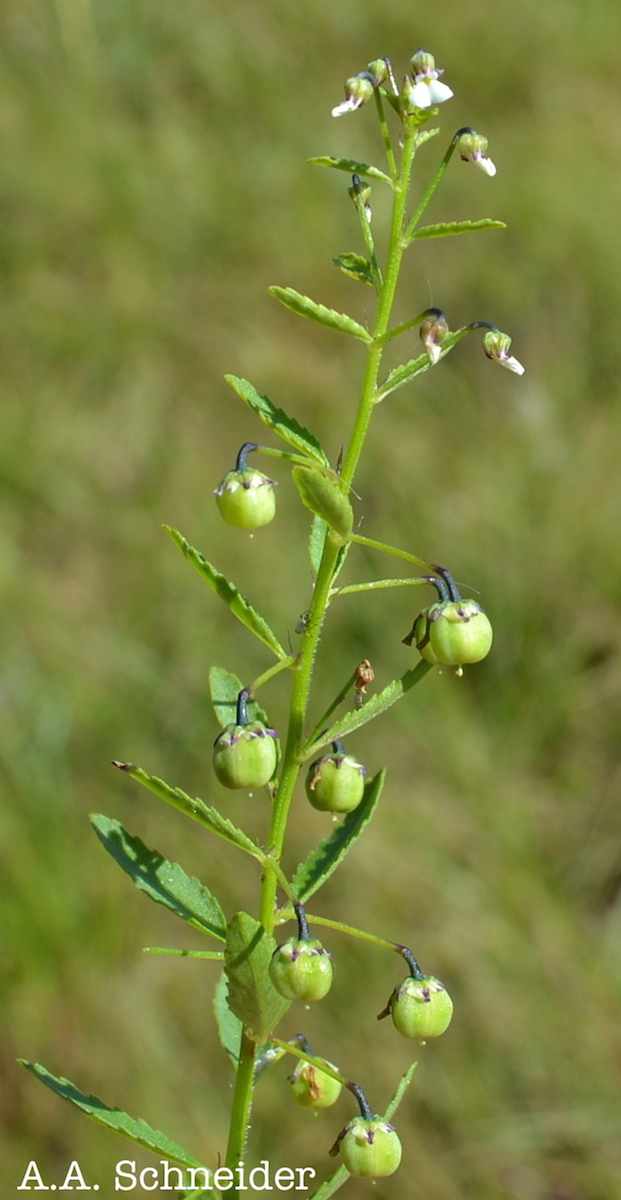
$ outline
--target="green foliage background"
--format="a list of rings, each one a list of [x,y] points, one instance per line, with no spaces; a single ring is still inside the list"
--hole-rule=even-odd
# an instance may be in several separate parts
[[[332,122],[345,77],[387,52],[401,74],[419,44],[433,51],[457,97],[441,110],[442,137],[421,153],[415,190],[422,187],[454,129],[468,123],[487,133],[499,173],[493,182],[455,159],[428,219],[505,218],[510,230],[415,246],[409,253],[395,319],[440,304],[453,325],[485,317],[511,332],[527,373],[521,381],[487,362],[474,338],[379,409],[357,485],[365,533],[431,556],[479,591],[497,632],[492,658],[460,680],[437,673],[350,746],[374,770],[389,765],[389,780],[375,825],[316,903],[319,910],[407,943],[454,994],[457,1018],[441,1044],[427,1046],[400,1118],[406,1168],[374,1189],[377,1199],[614,1200],[621,1194],[619,1077],[621,976],[619,496],[621,243],[618,236],[618,166],[621,150],[617,59],[621,14],[617,0],[422,5],[374,0],[229,0],[5,0],[0,18],[1,673],[3,1070],[0,1076],[4,1178],[16,1187],[30,1158],[57,1184],[73,1157],[104,1190],[118,1158],[150,1159],[89,1124],[13,1066],[19,1052],[157,1125],[209,1162],[222,1150],[230,1098],[230,1066],[216,1042],[210,1004],[216,969],[206,962],[142,958],[143,944],[202,945],[200,935],[145,901],[105,856],[89,829],[87,813],[104,810],[214,887],[228,913],[257,901],[258,875],[237,856],[110,769],[110,758],[130,759],[216,804],[260,838],[266,829],[265,799],[225,795],[208,766],[216,726],[206,696],[207,669],[216,661],[250,680],[269,660],[194,574],[160,529],[164,520],[179,528],[254,599],[286,641],[308,601],[307,516],[279,465],[279,520],[253,538],[218,523],[211,493],[244,440],[264,433],[221,379],[224,370],[244,375],[314,429],[335,459],[351,420],[365,349],[288,314],[265,294],[268,284],[290,285],[365,321],[373,295],[334,270],[331,256],[360,247],[345,177],[304,164],[315,153],[381,160],[372,111]],[[361,1082],[381,1110],[413,1049],[376,1016],[402,971],[379,950],[325,936],[338,961],[334,991],[315,1011],[289,1013],[285,1024]],[[382,685],[413,661],[402,642],[421,597],[402,589],[335,605],[318,671],[318,694],[328,699],[359,659],[369,656]],[[289,1102],[282,1064],[262,1082],[252,1129],[252,1157],[324,1168],[326,1151],[351,1110],[347,1102],[315,1119]],[[299,795],[289,866],[329,829]],[[362,551],[351,555],[350,580],[392,572]],[[264,697],[275,725],[283,722],[285,686],[278,680]],[[390,347],[391,365],[415,353],[416,334]],[[386,199],[374,188],[375,228],[385,231]]]

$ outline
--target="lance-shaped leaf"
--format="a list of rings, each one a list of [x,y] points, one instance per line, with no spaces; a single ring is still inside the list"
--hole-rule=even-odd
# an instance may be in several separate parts
[[[349,540],[353,526],[353,510],[334,473],[323,468],[297,466],[293,468],[292,475],[303,503],[318,517],[325,521],[336,536],[339,545],[343,545]]]
[[[140,768],[130,763],[123,763],[115,761],[113,765],[126,773],[177,809],[210,830],[257,859],[262,863],[266,860],[263,851],[253,842],[251,838],[229,820],[221,815],[215,808],[208,806],[199,798],[192,798],[179,788],[174,788],[157,777],[150,775]]]
[[[180,532],[166,525],[164,527],[176,544],[199,573],[209,584],[216,593],[227,605],[235,617],[244,625],[280,659],[287,657],[286,653],[264,618],[257,612],[232,583],[227,580],[214,566],[207,561],[201,553],[190,545]]]
[[[202,1163],[161,1132],[151,1127],[146,1121],[132,1117],[121,1109],[109,1107],[97,1097],[83,1093],[70,1081],[62,1077],[57,1077],[38,1064],[20,1058],[18,1061],[23,1065],[41,1082],[62,1098],[79,1109],[96,1122],[118,1133],[138,1145],[153,1152],[169,1161],[188,1168],[206,1169]]]
[[[243,1026],[238,1017],[232,1012],[228,1002],[228,981],[225,973],[223,972],[216,987],[214,998],[214,1008],[220,1041],[234,1066],[238,1066]],[[279,1048],[275,1047],[268,1042],[257,1048],[257,1057],[255,1061],[254,1079],[256,1083],[270,1066],[281,1058],[285,1052]]]
[[[309,539],[309,553],[312,569],[316,577],[319,570],[323,553],[328,528],[325,521],[315,515],[311,527]]]
[[[241,1020],[232,1011],[228,1002],[228,980],[225,972],[223,971],[218,981],[214,995],[214,1009],[220,1042],[235,1068],[238,1064],[243,1026]]]
[[[319,165],[347,172],[349,174],[355,174],[364,177],[380,180],[392,186],[392,181],[388,175],[375,166],[354,160],[329,156],[317,156],[306,160],[313,165]]]
[[[333,258],[334,264],[340,268],[347,276],[369,285],[375,288],[375,280],[372,266],[369,260],[355,253],[348,252]]]
[[[408,383],[422,373],[430,369],[432,364],[427,354],[423,353],[417,357],[393,369],[378,388],[375,401],[380,401],[394,391]],[[468,326],[461,329],[446,335],[441,344],[440,352],[442,359],[470,331]]]
[[[232,1011],[259,1042],[264,1042],[271,1033],[289,1007],[290,1002],[279,994],[274,987],[269,976],[269,965],[277,944],[259,922],[243,911],[234,916],[228,927],[225,958],[228,987],[228,1003]]]
[[[319,844],[298,867],[292,882],[292,889],[299,902],[305,904],[308,900],[324,883],[339,865],[370,822],[378,803],[384,783],[386,771],[382,771],[366,784],[362,801],[341,823],[336,824],[330,836]]]
[[[267,290],[286,307],[297,314],[308,318],[336,331],[350,335],[370,344],[373,339],[366,329],[348,315],[340,313],[314,301],[291,288],[284,288],[273,286]]]
[[[430,368],[431,362],[426,352],[393,369],[378,389],[378,400],[384,399],[387,395],[408,383],[417,376]]]
[[[413,234],[411,240],[452,236],[488,229],[504,229],[508,227],[502,221],[490,219],[481,219],[476,221],[467,220],[434,224],[417,229]]]
[[[303,762],[312,757],[325,746],[337,739],[341,739],[385,712],[426,676],[433,665],[422,659],[415,667],[408,671],[398,680],[392,682],[380,692],[369,698],[361,709],[350,711],[340,718],[309,747],[305,747],[298,761]]]
[[[214,665],[209,671],[209,684],[212,703],[216,717],[222,727],[236,723],[237,715],[237,698],[244,686],[237,676],[223,668]],[[254,699],[247,702],[247,710],[249,721],[260,721],[269,727],[269,717]]]
[[[96,834],[108,852],[133,881],[137,888],[195,927],[222,941],[226,940],[226,919],[218,902],[208,889],[196,878],[188,876],[179,864],[167,860],[156,850],[150,849],[137,837],[130,834],[121,823],[100,814],[93,814],[90,819]]]
[[[262,421],[287,443],[306,456],[326,466],[329,460],[317,438],[295,419],[278,407],[266,396],[259,393],[256,388],[246,380],[227,373],[224,378],[242,400],[252,408]]]

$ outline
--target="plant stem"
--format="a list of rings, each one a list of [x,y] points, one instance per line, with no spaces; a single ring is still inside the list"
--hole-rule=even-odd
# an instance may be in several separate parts
[[[241,1041],[239,1063],[232,1109],[226,1158],[226,1165],[234,1169],[238,1162],[244,1155],[252,1097],[254,1066],[256,1054],[256,1045],[243,1031]],[[237,1186],[230,1191],[230,1196],[237,1196]]]
[[[315,657],[330,598],[331,588],[340,550],[327,533],[297,664],[294,667],[287,736],[284,750],[282,771],[274,803],[266,851],[274,863],[265,860],[260,902],[259,919],[270,936],[275,924],[278,871],[294,789],[300,769],[299,754],[303,741]],[[406,245],[404,234],[405,215],[411,170],[416,147],[416,130],[406,127],[399,176],[395,186],[387,265],[372,337],[382,340],[388,329],[403,255]],[[371,342],[355,423],[341,472],[344,492],[351,488],[372,415],[383,346]],[[233,1167],[244,1148],[252,1100],[253,1072],[255,1047],[244,1031],[240,1060],[236,1079],[226,1164]],[[239,1194],[235,1185],[227,1194],[232,1198]],[[392,169],[394,154],[388,159]]]

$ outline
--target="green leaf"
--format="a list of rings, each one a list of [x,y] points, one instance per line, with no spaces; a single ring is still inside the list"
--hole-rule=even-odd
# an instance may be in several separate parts
[[[379,387],[378,392],[378,400],[382,400],[389,394],[413,380],[416,376],[429,369],[431,365],[427,352],[393,369]]]
[[[416,143],[417,150],[426,142],[437,136],[441,132],[439,127],[429,129],[422,130],[417,134]]]
[[[268,289],[269,293],[282,303],[286,307],[297,314],[308,318],[336,331],[344,333],[357,338],[368,344],[373,340],[367,330],[348,315],[340,313],[315,302],[291,288],[284,288],[273,286]]]
[[[263,863],[266,859],[263,851],[241,830],[229,820],[221,815],[215,808],[208,806],[199,798],[192,798],[179,788],[173,788],[162,780],[129,763],[116,762],[112,764],[127,774],[180,811],[237,847],[248,853]]]
[[[387,377],[383,384],[379,385],[376,397],[376,402],[383,400],[387,395],[410,382],[418,375],[430,369],[431,363],[427,354],[423,353],[416,358],[392,370]],[[441,357],[444,358],[457,343],[463,339],[470,330],[468,326],[446,335],[442,341],[441,350]]]
[[[441,223],[423,227],[414,232],[411,240],[452,236],[486,229],[507,228],[504,222],[491,219],[483,219],[476,221],[460,221]]]
[[[277,406],[266,396],[261,394],[248,381],[228,373],[224,378],[242,400],[252,408],[261,420],[279,436],[298,451],[326,466],[329,461],[325,452],[316,437],[303,426]]]
[[[94,830],[107,851],[130,877],[138,889],[146,893],[153,900],[163,905],[190,924],[222,941],[226,941],[226,919],[216,899],[198,879],[188,876],[179,864],[167,860],[156,850],[150,849],[137,837],[132,835],[117,821],[100,814],[95,814],[90,817]]]
[[[423,679],[432,668],[432,664],[422,659],[415,667],[408,671],[398,680],[393,681],[380,692],[368,699],[361,709],[350,711],[340,718],[310,746],[304,748],[298,761],[303,762],[314,756],[325,746],[337,739],[341,739],[385,712]]]
[[[67,1079],[53,1075],[40,1065],[23,1059],[17,1060],[46,1086],[98,1123],[117,1132],[136,1144],[184,1167],[204,1168],[204,1164],[195,1158],[161,1132],[152,1128],[145,1120],[133,1118],[119,1108],[111,1108],[95,1096],[85,1094]]]
[[[231,724],[235,724],[237,719],[237,697],[244,686],[237,676],[223,668],[214,665],[209,671],[209,683],[211,699],[216,717],[222,727]],[[260,721],[268,727],[270,723],[268,716],[255,700],[248,701],[247,707],[248,717],[251,722]]]
[[[220,1042],[228,1055],[234,1067],[238,1066],[243,1025],[241,1020],[232,1012],[228,1002],[228,983],[226,973],[223,971],[217,984],[214,996],[214,1009]]]
[[[354,253],[345,253],[332,259],[334,263],[338,267],[348,276],[375,288],[375,280],[372,267],[370,261],[359,255]]]
[[[354,174],[383,181],[387,183],[392,187],[392,181],[388,175],[375,166],[349,159],[338,158],[331,156],[316,156],[307,160],[310,164],[323,166],[339,170],[344,171],[350,174]]]
[[[305,904],[312,895],[317,891],[335,870],[368,825],[374,813],[382,791],[386,772],[382,771],[366,784],[362,801],[341,823],[336,824],[330,836],[319,844],[298,867],[292,882],[292,889],[301,904]]]
[[[296,466],[292,471],[292,476],[303,503],[318,517],[325,521],[337,536],[340,545],[344,545],[349,538],[353,527],[353,509],[333,472],[321,468]]]
[[[315,577],[318,573],[324,548],[326,535],[328,530],[326,523],[321,517],[315,515],[312,522],[309,540],[309,553],[312,567]]]
[[[259,1042],[265,1041],[289,1007],[290,1002],[280,995],[273,986],[269,974],[269,965],[277,944],[259,922],[243,911],[234,916],[228,927],[225,957],[228,986],[228,1003],[232,1011]]]
[[[189,544],[182,534],[166,525],[164,527],[172,539],[199,573],[225,603],[237,619],[244,625],[280,659],[287,657],[286,653],[264,618],[257,612],[232,583],[231,583],[206,560],[203,555]]]

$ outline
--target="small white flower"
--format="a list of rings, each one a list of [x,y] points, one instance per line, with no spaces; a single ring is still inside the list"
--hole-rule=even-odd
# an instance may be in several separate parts
[[[348,79],[345,84],[345,101],[331,110],[331,116],[338,117],[354,111],[361,107],[373,96],[374,88],[373,77],[366,71],[360,75]]]
[[[448,86],[440,81],[438,77],[440,73],[436,70],[432,70],[415,76],[414,85],[409,94],[409,101],[416,107],[422,109],[440,104],[450,99],[454,94]]]
[[[430,309],[421,325],[419,333],[431,364],[435,366],[440,359],[442,344],[449,330],[448,324],[444,313],[438,309]]]
[[[509,354],[511,339],[508,335],[496,330],[489,330],[485,335],[483,341],[484,352],[491,359],[517,375],[524,375],[525,367],[514,357]]]
[[[496,167],[492,160],[487,156],[488,140],[471,128],[466,128],[462,132],[458,142],[459,153],[462,160],[472,162],[492,178],[496,173]]]

